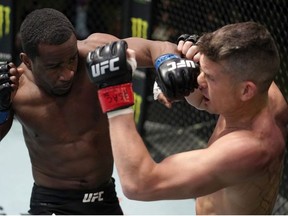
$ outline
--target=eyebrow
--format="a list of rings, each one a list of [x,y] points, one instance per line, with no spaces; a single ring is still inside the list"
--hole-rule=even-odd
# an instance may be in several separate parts
[[[77,50],[73,56],[70,58],[73,58],[77,56],[78,54],[78,48]]]
[[[60,65],[63,63],[64,63],[64,61],[60,61],[58,62],[48,63],[44,65],[47,67],[52,67]],[[73,56],[69,57],[69,61],[70,60],[77,57],[78,53],[78,48],[77,50]]]
[[[209,78],[213,78],[215,76],[212,75],[210,75],[212,74],[208,72],[204,70],[203,71],[200,67],[200,71],[204,73],[205,77]]]

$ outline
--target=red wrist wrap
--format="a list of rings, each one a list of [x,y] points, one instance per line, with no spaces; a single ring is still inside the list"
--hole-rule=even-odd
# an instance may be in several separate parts
[[[134,96],[132,87],[132,83],[124,83],[126,84],[121,84],[116,86],[112,86],[101,89],[98,90],[98,95],[102,109],[103,113],[104,113],[126,107],[134,105]]]

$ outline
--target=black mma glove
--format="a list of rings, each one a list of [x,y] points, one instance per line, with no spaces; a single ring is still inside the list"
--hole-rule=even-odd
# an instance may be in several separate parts
[[[181,58],[174,54],[166,54],[157,58],[155,62],[156,76],[156,81],[163,93],[169,100],[174,101],[180,100],[184,99],[184,96],[187,96],[192,92],[198,87],[197,78],[200,72],[199,69],[199,65],[191,60]]]
[[[200,37],[198,35],[194,34],[193,35],[187,34],[183,34],[179,36],[177,40],[177,44],[178,46],[179,41],[183,40],[184,42],[189,41],[193,43],[194,44],[196,44]]]
[[[97,47],[94,51],[90,52],[87,57],[87,61],[88,75],[91,81],[99,87],[98,95],[101,106],[103,113],[107,113],[107,112],[120,109],[134,105],[134,96],[132,86],[132,69],[131,65],[127,61],[126,57],[127,43],[123,40],[113,42],[101,47]],[[136,60],[133,65],[136,69]]]
[[[9,73],[10,67],[7,62],[0,62],[0,124],[2,124],[6,122],[8,120],[10,111],[11,103],[11,94],[12,90]]]

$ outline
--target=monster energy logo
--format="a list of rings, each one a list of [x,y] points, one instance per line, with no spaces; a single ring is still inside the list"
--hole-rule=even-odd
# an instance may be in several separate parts
[[[140,37],[146,39],[147,39],[148,31],[148,22],[140,18],[138,18],[132,17],[131,19],[132,27],[131,32],[132,30],[131,34],[132,32],[132,37]]]
[[[10,33],[10,24],[11,26],[10,20],[11,8],[9,6],[5,6],[0,4],[0,38],[1,38],[5,35],[9,35]]]

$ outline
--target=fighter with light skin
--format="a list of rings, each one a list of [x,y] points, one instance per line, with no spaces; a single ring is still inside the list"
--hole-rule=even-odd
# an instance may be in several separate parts
[[[243,22],[224,26],[213,32],[202,35],[195,46],[186,41],[179,42],[178,47],[188,59],[193,59],[201,67],[177,67],[187,61],[169,53],[156,61],[156,68],[159,86],[163,88],[164,95],[182,95],[174,87],[187,86],[187,83],[195,83],[195,76],[197,81],[190,95],[182,94],[192,106],[220,116],[205,149],[189,151],[172,155],[157,164],[151,157],[142,139],[136,130],[131,105],[133,105],[132,89],[130,83],[132,69],[128,67],[118,71],[118,75],[108,77],[104,75],[96,78],[90,75],[91,80],[100,88],[99,96],[102,108],[108,117],[113,154],[123,190],[126,196],[131,199],[150,201],[155,200],[196,198],[196,214],[271,214],[278,192],[282,172],[288,120],[287,110],[287,104],[279,89],[273,81],[279,69],[279,55],[270,33],[260,24],[253,22]],[[88,68],[100,62],[88,59]],[[128,49],[128,57],[133,58],[134,52]],[[109,59],[111,54],[106,52],[105,56]],[[171,65],[176,65],[172,70]]]

